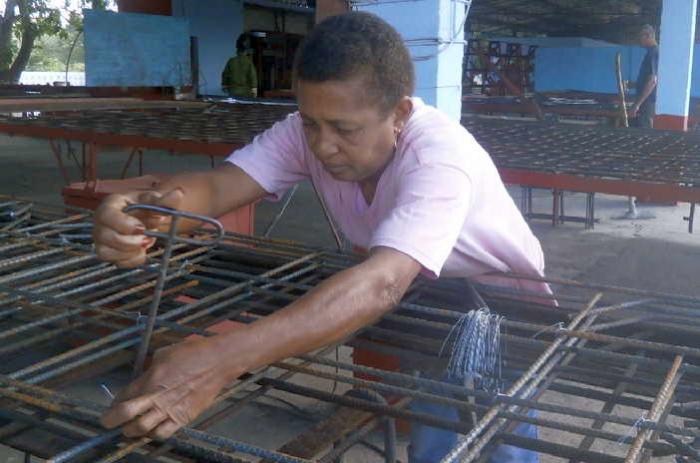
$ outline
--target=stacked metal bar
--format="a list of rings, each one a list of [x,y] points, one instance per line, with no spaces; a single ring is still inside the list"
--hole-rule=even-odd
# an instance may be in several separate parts
[[[465,118],[462,123],[488,151],[500,169],[519,169],[536,172],[563,174],[691,186],[700,185],[700,134],[627,129],[623,130],[601,127],[498,120],[475,118]],[[236,147],[250,142],[254,137],[296,109],[294,105],[264,104],[215,104],[205,109],[184,108],[141,111],[83,111],[78,113],[42,115],[35,119],[11,118],[1,120],[0,129],[5,132],[52,138],[83,139],[88,134],[114,135],[131,139],[126,145],[132,145],[134,137],[141,139],[139,146],[149,146],[142,138],[150,140],[172,140],[197,143],[200,148],[206,144]]]
[[[499,168],[516,169],[548,173],[577,175],[626,180],[679,184],[690,186],[700,186],[700,136],[696,133],[683,133],[633,129],[613,129],[603,127],[473,118],[463,119],[463,124],[491,155]]]
[[[250,461],[301,462],[333,462],[358,444],[384,433],[384,446],[368,443],[386,461],[395,461],[404,449],[393,433],[393,418],[460,432],[460,440],[445,461],[479,461],[504,443],[541,452],[543,462],[564,461],[590,462],[697,461],[700,455],[693,445],[699,433],[700,351],[699,320],[700,300],[688,297],[568,281],[552,281],[560,307],[554,308],[546,295],[482,285],[476,287],[492,310],[505,316],[502,388],[476,391],[442,378],[450,348],[445,342],[460,315],[474,307],[462,280],[417,281],[396,310],[346,341],[341,349],[368,349],[397,360],[398,369],[378,368],[332,355],[333,348],[286,360],[243,376],[226,389],[209,412],[167,442],[125,439],[98,426],[98,418],[108,402],[88,399],[78,386],[99,388],[100,382],[130,370],[143,326],[142,315],[152,299],[161,250],[153,249],[147,266],[123,271],[96,259],[90,246],[90,213],[58,211],[34,204],[7,199],[0,202],[0,442],[53,462],[174,461],[231,462]],[[290,243],[227,234],[225,241],[215,248],[175,244],[154,336],[155,349],[194,335],[209,336],[222,322],[248,324],[277,311],[323,280],[355,263],[358,258]],[[293,430],[267,429],[268,434],[285,436],[284,441],[269,447],[248,436],[222,427],[223,420],[246,419],[253,428],[258,415],[245,412],[264,403],[288,404],[275,409],[275,414],[301,414],[304,424]],[[461,412],[459,421],[428,415],[411,407],[417,402],[450,405]],[[520,423],[538,424],[539,436],[525,436],[515,432]],[[417,369],[431,375],[415,375]]]
[[[7,118],[2,122],[8,124],[8,131],[14,126],[22,126],[38,128],[59,129],[69,131],[136,136],[158,139],[168,139],[237,145],[249,143],[255,136],[297,109],[294,105],[268,104],[214,104],[204,109],[198,108],[186,108],[134,111],[83,111],[75,113],[53,114],[42,115],[34,119],[20,118]]]

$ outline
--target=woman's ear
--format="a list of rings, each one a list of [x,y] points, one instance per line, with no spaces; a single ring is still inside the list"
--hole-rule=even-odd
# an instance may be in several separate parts
[[[411,98],[407,96],[405,96],[398,102],[394,109],[394,121],[395,131],[400,133],[403,129],[408,120],[413,109],[413,102]]]

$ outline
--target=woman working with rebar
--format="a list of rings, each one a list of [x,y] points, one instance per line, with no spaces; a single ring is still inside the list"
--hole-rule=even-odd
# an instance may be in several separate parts
[[[157,352],[150,370],[124,390],[102,421],[110,428],[121,426],[127,436],[148,435],[165,439],[203,412],[227,384],[249,371],[338,342],[390,312],[419,273],[435,279],[440,276],[470,278],[492,284],[515,284],[530,291],[547,291],[541,283],[489,278],[484,274],[496,271],[542,276],[544,266],[541,248],[506,190],[491,159],[464,128],[434,108],[413,97],[414,73],[411,57],[397,31],[376,16],[356,12],[328,18],[314,29],[300,49],[295,65],[295,87],[299,110],[258,136],[251,144],[233,153],[220,168],[207,172],[174,176],[154,192],[110,196],[97,211],[94,235],[97,255],[122,267],[141,265],[153,240],[143,235],[145,230],[164,226],[164,219],[154,216],[132,216],[122,212],[125,206],[138,202],[156,204],[215,217],[270,195],[279,197],[297,182],[310,178],[346,237],[355,245],[370,250],[364,262],[332,276],[282,310],[240,329],[204,339],[182,343]],[[438,462],[458,440],[454,433],[425,426],[413,426],[409,459],[413,463]],[[503,445],[493,455],[491,462],[536,462],[536,454]],[[422,412],[457,420],[454,408],[417,403],[413,405]],[[533,433],[531,426],[519,432]]]

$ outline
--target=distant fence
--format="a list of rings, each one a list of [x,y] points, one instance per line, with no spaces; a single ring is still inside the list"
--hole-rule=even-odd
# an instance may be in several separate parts
[[[64,82],[66,79],[66,72],[42,72],[24,71],[20,78],[20,84],[27,85],[54,85],[54,82]],[[85,86],[85,72],[68,72],[68,79],[67,79],[71,86]]]

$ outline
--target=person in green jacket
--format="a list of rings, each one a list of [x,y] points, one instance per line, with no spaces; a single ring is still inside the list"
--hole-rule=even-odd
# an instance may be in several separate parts
[[[237,55],[229,59],[222,73],[222,89],[232,97],[257,97],[257,75],[255,67],[247,52],[250,47],[247,34],[241,34],[238,38],[236,42]]]

